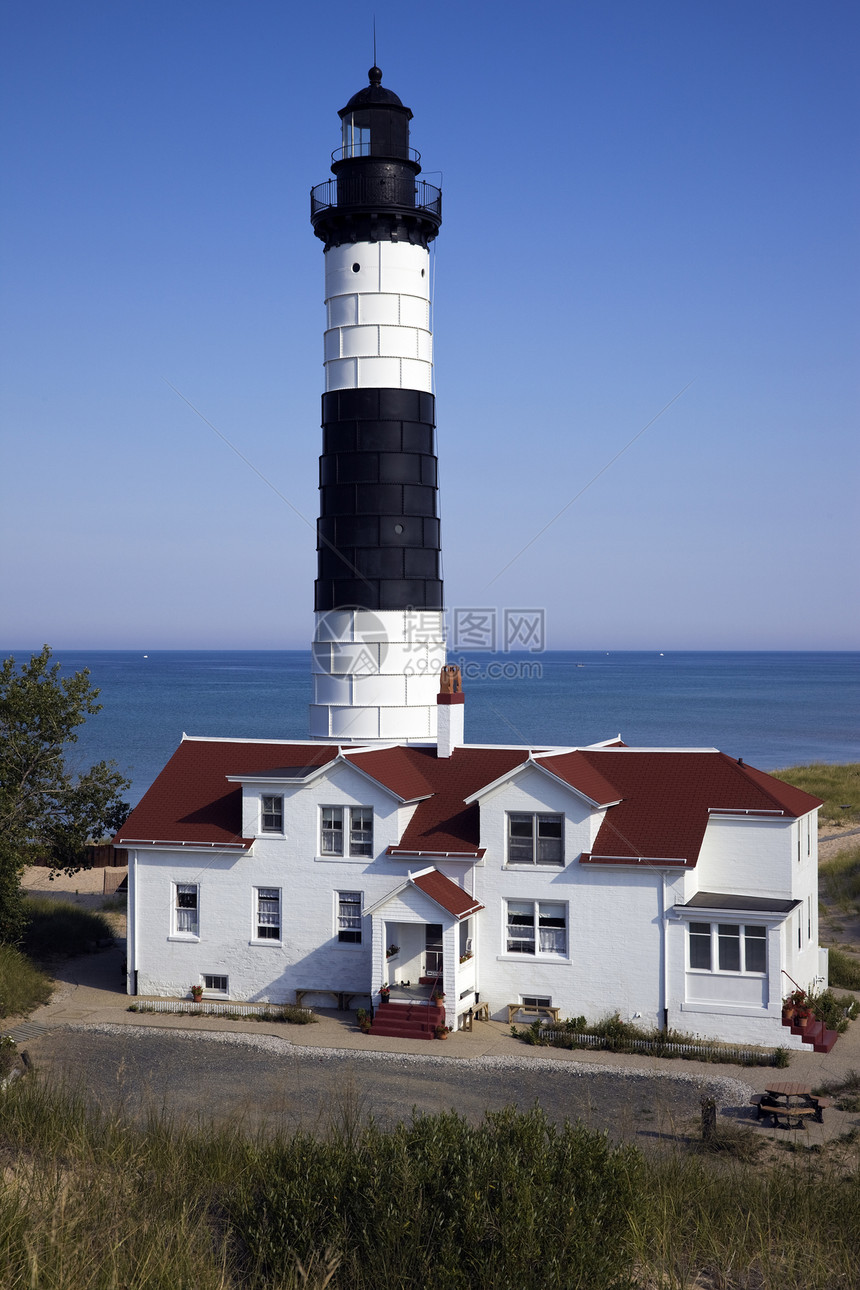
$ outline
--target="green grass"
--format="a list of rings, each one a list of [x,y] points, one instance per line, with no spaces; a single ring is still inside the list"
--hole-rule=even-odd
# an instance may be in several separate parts
[[[850,955],[835,947],[831,947],[828,952],[829,976],[829,985],[844,989],[860,991],[860,958]]]
[[[54,985],[25,955],[15,948],[0,944],[0,1017],[25,1016],[39,1005],[49,1001]]]
[[[795,766],[773,772],[776,777],[822,799],[824,804],[820,810],[820,825],[860,825],[860,763],[839,764],[814,763],[806,766]]]
[[[110,938],[113,934],[110,925],[103,915],[71,903],[44,897],[28,897],[24,902],[25,914],[28,920],[22,944],[24,951],[36,960],[43,961],[54,956],[73,956],[87,952],[93,942]]]
[[[643,1290],[712,1286],[730,1290],[838,1290],[856,1283],[860,1221],[860,1177],[855,1164],[801,1151],[769,1165],[740,1132],[726,1128],[707,1153],[697,1146],[649,1156],[579,1125],[553,1126],[539,1110],[494,1112],[475,1126],[454,1113],[426,1116],[385,1131],[343,1108],[320,1135],[252,1135],[237,1124],[221,1128],[153,1116],[145,1123],[130,1124],[119,1112],[94,1112],[78,1097],[33,1078],[16,1082],[0,1100],[0,1154],[7,1166],[0,1196],[0,1257],[4,1290],[321,1290]]]
[[[820,888],[825,897],[834,903],[842,912],[853,913],[860,910],[860,845],[852,845],[842,850],[833,858],[820,864],[819,871]]]

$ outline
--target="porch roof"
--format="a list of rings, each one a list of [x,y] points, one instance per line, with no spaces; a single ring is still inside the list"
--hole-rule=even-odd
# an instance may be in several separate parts
[[[691,909],[704,908],[718,910],[783,914],[789,914],[802,903],[799,899],[779,899],[772,897],[745,896],[731,893],[698,892],[680,908]]]
[[[372,914],[383,908],[390,901],[412,886],[416,888],[459,921],[483,909],[485,906],[432,866],[431,867],[410,875],[384,897],[365,909],[365,914]]]

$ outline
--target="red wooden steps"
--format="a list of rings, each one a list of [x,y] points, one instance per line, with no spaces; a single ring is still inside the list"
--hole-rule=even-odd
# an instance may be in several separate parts
[[[805,1043],[810,1044],[815,1052],[822,1053],[829,1053],[839,1037],[838,1032],[826,1028],[823,1022],[810,1020],[805,1027],[800,1027],[793,1022],[789,1022],[784,1019],[782,1025],[788,1025],[792,1034],[799,1035]]]
[[[375,1010],[371,1031],[374,1035],[410,1039],[435,1039],[435,1026],[445,1024],[445,1007],[429,1004],[395,1003],[381,1003]]]

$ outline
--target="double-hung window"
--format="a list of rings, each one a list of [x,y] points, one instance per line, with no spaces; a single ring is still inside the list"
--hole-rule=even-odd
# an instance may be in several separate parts
[[[564,816],[538,813],[510,812],[508,816],[507,864],[514,865],[562,866],[564,861],[563,830]]]
[[[563,957],[567,956],[567,907],[564,903],[543,901],[522,901],[508,900],[507,905],[507,930],[506,945],[508,953]]]
[[[689,960],[691,969],[721,972],[763,974],[767,971],[767,929],[763,926],[720,923],[701,923],[691,922],[689,926]]]
[[[271,832],[278,833],[283,833],[283,796],[263,795],[261,799],[261,831],[265,833]]]
[[[256,938],[262,940],[281,940],[281,902],[279,889],[259,887],[256,891]]]
[[[198,901],[199,889],[197,884],[176,883],[175,888],[175,907],[174,914],[175,932],[180,935],[199,935],[199,916]]]
[[[342,891],[337,893],[337,933],[339,942],[346,943],[360,944],[362,939],[361,922],[361,893],[353,891]]]
[[[373,857],[373,814],[370,807],[321,807],[321,854],[331,856]]]

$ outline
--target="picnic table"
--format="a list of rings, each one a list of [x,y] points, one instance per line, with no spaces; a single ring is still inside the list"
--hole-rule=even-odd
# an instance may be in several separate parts
[[[766,1087],[766,1093],[753,1100],[757,1103],[759,1118],[771,1117],[773,1124],[789,1128],[798,1128],[803,1126],[808,1118],[813,1118],[820,1123],[823,1119],[823,1111],[830,1102],[826,1099],[814,1096],[810,1087],[806,1085],[784,1082],[775,1082]]]

